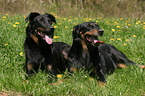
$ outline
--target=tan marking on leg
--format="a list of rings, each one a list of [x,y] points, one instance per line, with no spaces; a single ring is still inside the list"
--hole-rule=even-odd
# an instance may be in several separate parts
[[[52,71],[52,65],[47,65],[47,69],[48,71]]]
[[[27,68],[28,70],[32,70],[34,65],[32,64],[27,64]]]
[[[126,68],[128,66],[125,64],[119,63],[118,66],[120,68]]]
[[[63,83],[63,81],[67,80],[65,79],[60,79],[62,80],[58,80],[57,82],[50,84],[52,85],[56,85],[62,83]]]
[[[64,58],[67,60],[68,60],[68,55],[64,50],[62,53]]]
[[[106,85],[106,83],[99,81],[98,84],[98,86],[102,87]]]
[[[70,71],[75,72],[79,71],[76,69],[78,68],[70,68]]]
[[[145,68],[145,65],[140,65],[142,66],[138,66],[141,68]]]

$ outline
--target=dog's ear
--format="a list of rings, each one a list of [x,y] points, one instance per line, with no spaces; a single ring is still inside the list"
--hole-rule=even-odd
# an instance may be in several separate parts
[[[102,28],[101,30],[98,24],[99,23],[95,23],[95,25],[99,27],[99,28],[98,32],[99,36],[103,36],[104,32],[104,30]]]
[[[56,20],[54,16],[50,14],[46,13],[43,15],[46,16],[52,20],[52,22],[56,23]]]
[[[81,25],[77,25],[73,27],[73,30],[72,35],[73,39],[75,39],[80,38],[81,34],[80,36],[81,31],[80,28],[81,30]]]
[[[41,15],[39,13],[35,12],[31,12],[25,20],[26,22],[30,21],[29,22],[33,21],[36,16]]]

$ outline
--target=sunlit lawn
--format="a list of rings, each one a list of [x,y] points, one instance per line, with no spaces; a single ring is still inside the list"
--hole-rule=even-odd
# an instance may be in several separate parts
[[[125,69],[119,69],[113,74],[108,76],[106,85],[102,87],[98,86],[98,82],[93,78],[89,77],[89,75],[83,71],[67,78],[61,83],[53,85],[48,82],[47,74],[40,72],[27,82],[24,82],[25,78],[25,73],[23,70],[23,66],[25,62],[23,44],[25,37],[25,29],[27,25],[24,20],[26,16],[11,16],[8,14],[0,15],[0,25],[1,23],[0,30],[0,87],[0,95],[4,93],[16,95],[17,94],[24,95],[49,96],[47,95],[54,96],[66,96],[64,95],[73,96],[145,96],[145,70],[138,67],[138,65],[145,65],[145,26],[145,22],[139,21],[138,19],[134,19],[114,18],[113,19],[109,18],[95,17],[97,18],[86,18],[68,17],[64,18],[57,15],[51,12],[56,18],[58,24],[54,24],[55,30],[54,42],[60,41],[65,42],[71,45],[72,43],[72,30],[75,25],[85,22],[92,21],[98,23],[103,30],[104,28],[104,36],[100,37],[100,40],[104,41],[107,43],[115,45],[118,49],[125,53],[129,58],[137,63],[137,65],[129,67]],[[58,79],[63,79],[68,74],[67,73],[58,75]]]

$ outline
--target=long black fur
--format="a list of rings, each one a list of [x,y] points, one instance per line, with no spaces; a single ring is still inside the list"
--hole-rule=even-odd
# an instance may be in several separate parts
[[[103,35],[103,31],[104,30],[100,29],[99,25],[93,22],[86,22],[75,26],[74,29],[73,34],[72,32],[73,38],[73,43],[71,48],[68,54],[68,64],[69,72],[72,72],[78,70],[82,68],[84,68],[89,71],[91,71],[90,75],[96,78],[100,81],[105,83],[106,82],[106,78],[101,67],[101,61],[99,56],[98,45],[100,44],[96,43],[93,43],[93,39],[99,41],[98,36],[102,36]],[[90,36],[90,41],[86,40],[87,36]],[[94,31],[96,32],[93,32]]]
[[[28,26],[26,29],[26,38],[24,44],[25,53],[26,61],[25,68],[27,76],[28,77],[33,75],[39,71],[39,69],[44,70],[48,73],[52,74],[54,77],[57,74],[64,72],[66,69],[67,64],[66,60],[67,56],[67,53],[70,47],[70,46],[65,43],[61,42],[52,42],[53,37],[54,33],[54,28],[51,24],[56,23],[55,17],[52,15],[47,13],[43,14],[42,15],[36,12],[31,12],[27,18],[26,17],[26,22],[30,21],[29,22]]]
[[[66,71],[68,65],[67,64],[67,58],[68,52],[70,48],[70,45],[67,44],[62,42],[53,42],[53,51],[52,49],[53,58],[53,60],[54,58],[52,67],[54,74],[54,75],[62,73]]]
[[[128,58],[124,53],[120,51],[114,46],[110,44],[104,43],[102,45],[101,43],[98,47],[100,55],[102,61],[100,62],[105,62],[101,64],[105,74],[106,73],[109,74],[107,73],[112,73],[116,70],[115,69],[119,68],[123,68],[122,67],[118,65],[121,64],[125,67],[129,65],[132,65],[136,63],[132,61],[128,59]],[[111,60],[111,62],[114,62],[110,64],[108,61]]]
[[[97,44],[90,42],[88,42],[92,40],[87,41],[85,37],[86,36],[86,33],[88,33],[94,30],[98,30],[93,34],[92,35],[92,39],[95,39],[99,41],[98,36],[102,36],[103,34],[103,30],[100,29],[99,25],[93,22],[87,22],[74,26],[74,29],[72,34],[73,38],[73,42],[72,47],[71,47],[69,52],[68,53],[68,66],[69,72],[72,72],[82,68],[88,69],[86,70],[91,71],[90,75],[98,79],[98,81],[100,81],[104,83],[106,82],[106,74],[109,74],[114,72],[117,67],[118,69],[118,64],[122,64],[129,65],[135,64],[133,61],[129,60],[125,54],[117,49],[115,46],[106,43],[100,44],[97,43]],[[83,35],[84,33],[85,35]]]
[[[26,69],[26,74],[29,76],[33,75],[39,71],[39,69],[44,70],[51,71],[52,59],[53,61],[52,54],[52,41],[51,41],[53,37],[54,33],[54,29],[52,25],[53,22],[57,23],[56,22],[55,17],[53,15],[46,13],[42,15],[36,12],[31,12],[27,18],[26,17],[26,22],[30,22],[29,23],[26,29],[26,38],[24,43],[24,47],[26,60],[25,71]],[[50,41],[45,39],[50,38]],[[50,44],[49,44],[45,41],[49,41]],[[47,37],[47,38],[44,37],[48,36]]]

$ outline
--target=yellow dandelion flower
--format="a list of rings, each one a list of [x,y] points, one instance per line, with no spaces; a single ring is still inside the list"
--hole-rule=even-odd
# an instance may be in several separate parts
[[[109,23],[107,20],[106,23]]]
[[[86,20],[86,22],[89,22],[89,20]]]
[[[126,20],[126,22],[129,22],[129,20]]]
[[[52,12],[50,13],[54,15],[56,13]]]
[[[8,15],[10,14],[5,14]]]
[[[77,23],[75,22],[72,24],[77,25]]]
[[[117,28],[120,28],[120,26],[117,26]]]
[[[96,21],[97,24],[99,21]]]
[[[19,22],[15,22],[15,24],[21,24]]]
[[[138,23],[141,23],[141,21],[138,21]]]
[[[90,82],[91,81],[95,80],[93,78],[89,78]]]
[[[99,17],[99,19],[102,19],[102,17]]]
[[[136,24],[139,24],[137,21]]]
[[[7,46],[9,44],[4,44]]]
[[[25,53],[21,52],[19,54],[20,56],[24,56],[22,55]]]
[[[65,28],[68,28],[68,26],[65,26]]]
[[[26,16],[22,16],[25,18],[26,18]]]
[[[133,37],[136,37],[136,35],[133,35]]]
[[[117,21],[116,23],[115,21],[114,24],[118,25]]]
[[[18,26],[14,24],[13,27],[17,27]]]
[[[58,23],[58,25],[62,25],[62,23]]]
[[[54,28],[57,28],[57,26],[54,26]]]
[[[59,36],[55,36],[52,38],[59,38]]]
[[[128,39],[124,40],[127,41],[131,41]]]
[[[129,26],[132,24],[127,24]]]
[[[89,20],[92,20],[90,17]]]
[[[9,21],[8,24],[11,24]]]
[[[58,79],[61,79],[62,77],[61,73],[60,75],[59,73],[57,76]]]
[[[5,15],[4,17],[3,15],[3,19],[6,19]]]
[[[121,38],[117,38],[117,40],[121,40]]]
[[[127,45],[125,42],[124,45]]]
[[[66,18],[62,19],[65,20],[66,20]]]
[[[69,19],[68,22],[72,21],[73,20]]]
[[[111,39],[109,40],[114,41],[116,39]]]
[[[115,29],[112,29],[112,31],[115,31]]]
[[[84,18],[84,20],[87,20],[89,18]]]
[[[120,18],[120,20],[123,20],[123,18]]]
[[[78,18],[75,18],[75,20],[78,20]]]
[[[58,18],[58,16],[56,15],[53,17]]]

